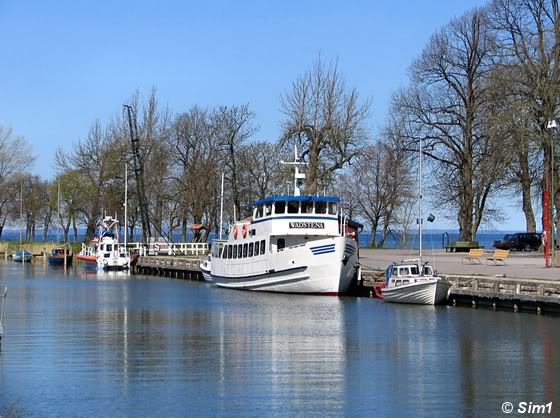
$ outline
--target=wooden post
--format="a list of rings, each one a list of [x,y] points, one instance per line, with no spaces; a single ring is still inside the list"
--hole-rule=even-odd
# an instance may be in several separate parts
[[[44,264],[45,264],[47,260],[47,256],[46,247],[43,247],[43,260]]]
[[[63,259],[64,266],[64,270],[66,273],[67,267],[67,262],[66,253],[66,249],[67,248],[63,247],[63,253],[64,261]]]

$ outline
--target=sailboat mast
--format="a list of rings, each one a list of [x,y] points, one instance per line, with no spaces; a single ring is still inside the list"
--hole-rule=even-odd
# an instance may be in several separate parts
[[[20,194],[20,225],[20,229],[19,234],[20,248],[22,244],[22,233],[23,213],[23,177],[21,177]]]
[[[423,154],[422,145],[422,140],[420,137],[419,146],[419,218],[418,222],[419,226],[419,250],[420,268],[422,269],[422,247],[423,225],[422,215],[423,183],[422,178],[423,174],[422,167]]]
[[[60,234],[62,225],[61,221],[60,212],[60,180],[58,180],[57,185],[57,211],[58,221],[59,225],[57,229],[57,242],[60,242]]]
[[[221,189],[220,208],[220,222],[219,239],[222,239],[223,221],[223,210],[224,190],[224,173],[222,173],[221,184]]]
[[[128,182],[127,163],[125,162],[124,186],[125,190],[124,207],[124,241],[125,253],[127,249],[128,239],[128,221],[127,217],[128,197]]]

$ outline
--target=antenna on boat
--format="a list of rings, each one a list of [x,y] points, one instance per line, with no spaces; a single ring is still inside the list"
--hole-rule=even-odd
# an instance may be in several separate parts
[[[305,184],[304,180],[305,180],[306,176],[304,172],[300,172],[298,166],[300,165],[307,166],[307,163],[300,161],[297,150],[297,146],[294,146],[294,161],[290,162],[281,161],[282,164],[289,165],[293,165],[295,170],[294,177],[294,196],[300,196],[304,188]]]
[[[223,216],[224,186],[224,172],[222,172],[221,181],[221,186],[220,205],[220,224],[219,239],[222,239],[223,223]]]
[[[419,252],[420,268],[422,269],[422,246],[423,224],[422,203],[423,195],[422,197],[423,189],[422,191],[423,185],[422,178],[423,174],[422,167],[423,152],[422,145],[422,138],[420,138],[419,145],[419,217],[418,221],[419,227]]]

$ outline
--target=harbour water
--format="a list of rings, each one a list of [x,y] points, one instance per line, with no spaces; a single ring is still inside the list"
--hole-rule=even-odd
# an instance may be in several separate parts
[[[560,328],[556,317],[463,308],[398,305],[367,298],[303,296],[249,293],[215,288],[202,282],[111,273],[90,273],[78,265],[67,272],[49,265],[0,262],[0,282],[9,286],[5,315],[5,334],[0,355],[0,412],[15,402],[29,416],[41,417],[108,416],[296,416],[501,416],[503,402],[543,404],[552,402],[552,415],[560,414],[560,386],[556,377],[560,372]]]

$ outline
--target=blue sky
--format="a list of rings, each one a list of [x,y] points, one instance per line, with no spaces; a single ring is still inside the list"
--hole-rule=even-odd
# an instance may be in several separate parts
[[[0,67],[0,125],[12,127],[16,133],[25,136],[38,156],[32,171],[48,179],[54,171],[51,165],[56,148],[60,146],[69,150],[73,142],[85,137],[92,122],[97,118],[105,123],[137,88],[145,94],[155,85],[161,103],[176,112],[188,110],[194,104],[205,106],[249,104],[256,115],[260,130],[254,139],[275,140],[280,132],[279,97],[312,63],[319,53],[326,60],[337,59],[348,84],[356,86],[364,98],[371,98],[373,104],[371,124],[372,131],[382,124],[387,114],[391,93],[406,82],[407,67],[420,52],[432,33],[452,18],[487,2],[474,0],[455,2],[440,0],[416,2],[380,1],[204,1],[85,1],[47,0],[43,1],[1,0],[0,5],[0,39],[2,63]],[[523,223],[515,219],[515,224],[502,226],[522,227]]]

